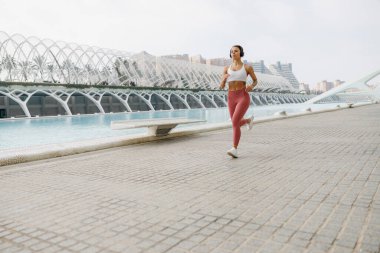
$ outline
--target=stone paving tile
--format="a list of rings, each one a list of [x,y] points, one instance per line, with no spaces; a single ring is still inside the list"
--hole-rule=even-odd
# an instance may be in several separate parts
[[[232,134],[230,129],[191,136],[105,150],[29,163],[0,167],[0,252],[100,252],[193,253],[290,252],[380,252],[380,104],[257,124],[251,132],[243,131],[239,149],[240,159],[231,159],[225,153],[230,145]]]

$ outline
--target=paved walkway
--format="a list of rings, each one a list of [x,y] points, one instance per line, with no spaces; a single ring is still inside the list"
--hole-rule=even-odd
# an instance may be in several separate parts
[[[4,167],[0,167],[0,252],[150,252],[154,253],[167,252],[174,253],[193,252],[234,253],[253,252],[380,252],[380,104],[257,124],[251,132],[243,131],[239,159],[231,159],[225,153],[231,142],[231,129],[227,130],[144,144],[111,149],[66,157]]]

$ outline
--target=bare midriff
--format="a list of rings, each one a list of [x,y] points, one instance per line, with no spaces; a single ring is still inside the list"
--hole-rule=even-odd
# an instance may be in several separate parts
[[[246,87],[246,82],[242,81],[231,81],[228,83],[229,87],[228,90],[231,91],[235,91],[243,89]]]

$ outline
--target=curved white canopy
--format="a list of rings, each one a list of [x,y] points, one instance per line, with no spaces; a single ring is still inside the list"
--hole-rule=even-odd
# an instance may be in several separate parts
[[[144,52],[133,54],[128,52],[87,46],[45,39],[41,40],[35,37],[25,37],[19,34],[9,35],[4,32],[0,32],[0,81],[19,82],[40,82],[70,84],[107,85],[124,86],[159,87],[187,88],[212,90],[218,88],[223,67],[196,63],[164,57],[157,57]],[[258,81],[257,89],[261,91],[279,91],[290,92],[295,91],[287,79],[281,76],[257,73]]]

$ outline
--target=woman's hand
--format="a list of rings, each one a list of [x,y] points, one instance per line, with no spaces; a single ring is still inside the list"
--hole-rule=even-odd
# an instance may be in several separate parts
[[[230,75],[231,74],[224,74],[222,79],[224,83],[226,83],[228,78]]]
[[[224,89],[228,78],[230,75],[228,74],[224,74],[222,78],[222,79],[221,83],[219,87],[221,88],[219,89]]]
[[[246,87],[246,91],[249,92],[253,90],[254,88],[258,83],[258,82],[257,78],[255,74],[252,66],[249,66],[247,71],[248,75],[252,78],[253,82],[253,83],[247,86]]]
[[[252,84],[247,86],[246,87],[246,92],[249,92],[253,90],[254,86]]]

